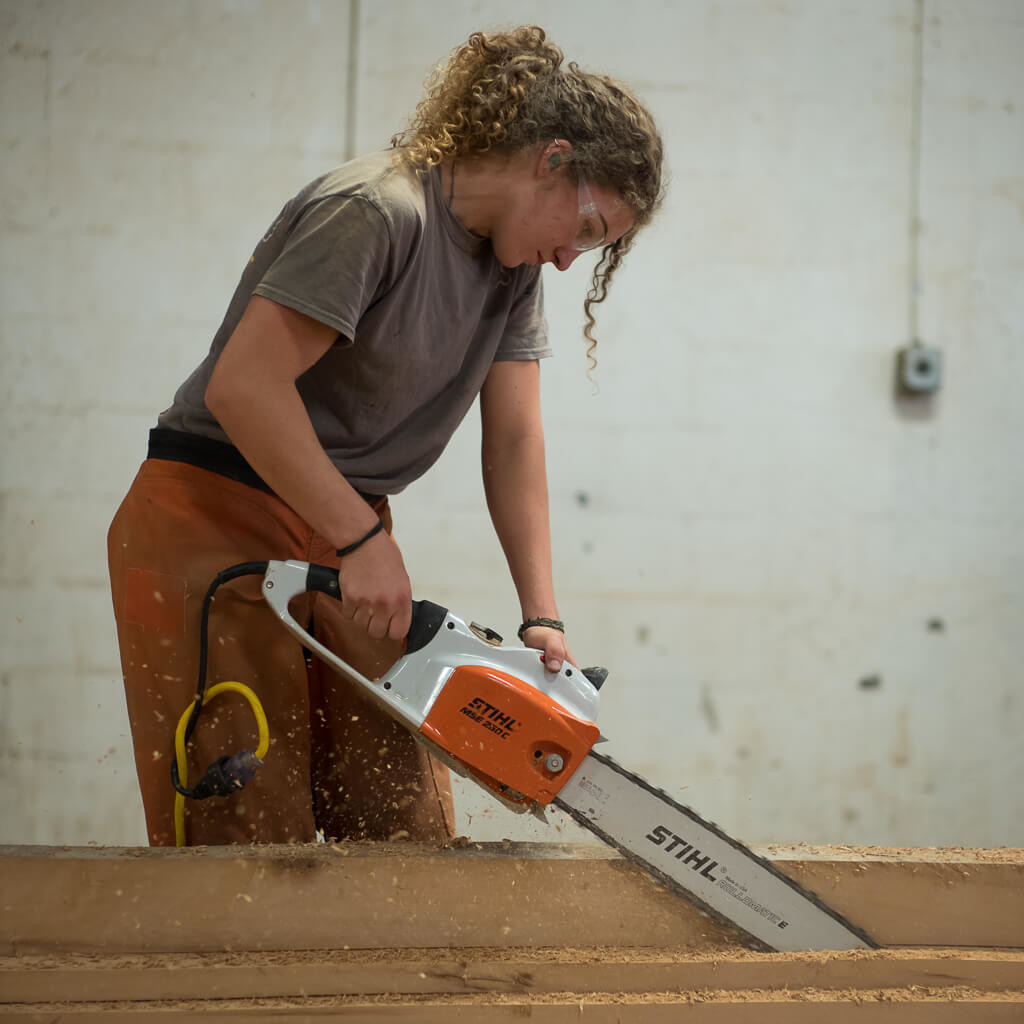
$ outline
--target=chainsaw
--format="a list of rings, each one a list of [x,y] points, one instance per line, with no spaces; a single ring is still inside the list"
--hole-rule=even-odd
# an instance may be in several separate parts
[[[435,754],[457,772],[476,781],[512,809],[539,813],[552,804],[664,885],[718,921],[739,930],[753,949],[784,952],[879,948],[871,938],[777,868],[708,821],[612,760],[596,722],[605,669],[580,670],[566,662],[558,672],[548,671],[537,649],[504,647],[496,631],[462,619],[430,601],[415,601],[405,654],[378,680],[368,679],[307,633],[288,611],[291,599],[310,590],[341,598],[338,570],[300,561],[268,561],[262,585],[266,601],[301,644],[370,695]]]

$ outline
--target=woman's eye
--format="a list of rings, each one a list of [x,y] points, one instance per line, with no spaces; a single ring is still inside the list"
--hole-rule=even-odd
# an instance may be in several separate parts
[[[598,237],[597,227],[594,221],[587,219],[581,226],[579,234],[579,238],[580,242],[591,243],[597,241]]]

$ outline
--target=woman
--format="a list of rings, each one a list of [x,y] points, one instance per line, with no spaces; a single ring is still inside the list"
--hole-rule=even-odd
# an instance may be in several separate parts
[[[540,265],[566,270],[582,250],[603,250],[584,309],[591,351],[594,304],[603,300],[611,276],[660,198],[661,142],[650,115],[621,85],[570,66],[536,26],[472,36],[437,74],[408,131],[387,151],[353,161],[312,183],[287,204],[250,259],[207,357],[182,386],[151,435],[149,454],[110,529],[109,548],[112,589],[137,766],[151,845],[173,842],[170,761],[174,725],[194,694],[201,599],[215,573],[240,561],[295,558],[339,567],[343,601],[306,595],[300,621],[365,675],[377,677],[399,657],[410,620],[411,586],[392,532],[387,499],[430,468],[479,393],[481,402],[483,474],[488,505],[521,602],[524,644],[541,650],[552,672],[571,656],[558,615],[552,581],[538,359],[549,354],[542,304]],[[309,841],[319,828],[327,837],[443,839],[454,833],[448,773],[383,713],[315,659],[311,665],[262,601],[256,578],[219,589],[213,608],[208,678],[238,680],[255,687],[268,713],[272,742],[265,763],[245,789],[228,798],[189,802],[188,838],[193,843]],[[214,758],[252,744],[251,715],[244,701],[228,695],[210,704],[191,742],[189,778],[194,780]]]

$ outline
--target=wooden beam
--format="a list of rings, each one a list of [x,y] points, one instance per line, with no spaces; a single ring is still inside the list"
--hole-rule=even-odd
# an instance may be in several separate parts
[[[16,1003],[187,1001],[200,995],[212,1000],[289,998],[299,992],[309,997],[468,995],[480,992],[538,996],[577,991],[592,994],[679,992],[810,991],[825,992],[921,990],[954,995],[958,992],[1024,993],[1024,952],[925,950],[890,950],[828,954],[687,953],[676,950],[580,949],[549,950],[407,950],[339,953],[249,954],[24,957],[0,959],[0,983],[5,1001]]]
[[[906,851],[794,848],[764,850],[792,875],[891,948],[841,953],[765,954],[752,953],[686,903],[657,887],[629,862],[595,847],[468,843],[445,847],[357,844],[304,847],[242,847],[181,850],[0,847],[0,1016],[4,1023],[99,1020],[130,1024],[164,1021],[365,1021],[377,1024],[483,1024],[527,1018],[543,1024],[664,1024],[681,1020],[705,1024],[947,1024],[1024,1021],[1024,855],[1019,851]]]
[[[600,996],[572,993],[546,998],[469,996],[452,999],[396,997],[372,999],[364,997],[322,999],[297,996],[287,1000],[193,1001],[82,1006],[74,1004],[24,1004],[3,1010],[4,1024],[55,1024],[97,1020],[117,1024],[158,1024],[166,1021],[226,1024],[356,1021],[372,1024],[494,1024],[527,1018],[538,1024],[677,1024],[855,1024],[1020,1024],[1024,999],[1015,995],[965,991],[955,993],[890,991],[860,994],[809,991],[774,993],[757,990],[740,992],[650,993],[639,996]]]
[[[580,946],[716,948],[735,946],[735,938],[686,903],[660,889],[632,864],[598,847],[500,843],[455,847],[361,844],[203,848],[186,850],[0,847],[0,954],[61,952],[189,952],[466,947],[573,947]],[[1024,948],[1024,854],[1020,851],[909,851],[772,849],[779,866],[885,945]]]

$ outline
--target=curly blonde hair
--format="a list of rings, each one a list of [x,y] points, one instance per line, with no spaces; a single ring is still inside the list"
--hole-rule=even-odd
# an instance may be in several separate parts
[[[616,192],[635,214],[635,225],[622,238],[604,247],[584,303],[584,334],[591,366],[596,366],[593,307],[604,301],[613,275],[632,246],[637,231],[649,222],[662,200],[662,141],[651,114],[623,84],[605,76],[583,71],[574,63],[564,64],[564,55],[538,26],[523,26],[507,32],[473,34],[434,72],[406,131],[394,135],[392,145],[401,149],[401,160],[422,171],[445,161],[488,153],[509,154],[556,139],[565,139],[573,145],[572,168],[592,183]]]

